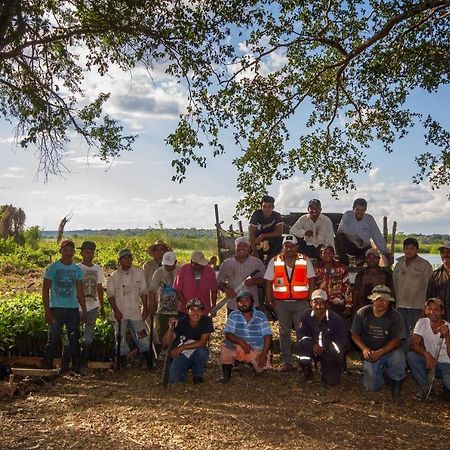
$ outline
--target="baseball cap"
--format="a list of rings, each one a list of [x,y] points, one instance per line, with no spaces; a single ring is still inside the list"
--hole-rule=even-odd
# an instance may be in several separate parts
[[[67,246],[71,246],[74,250],[75,249],[75,245],[73,241],[68,239],[64,240],[60,243],[60,249],[62,249]]]
[[[248,238],[244,237],[238,237],[237,239],[236,237],[234,244],[236,248],[240,243],[244,243],[250,246],[251,244]]]
[[[195,307],[199,308],[203,310],[204,309],[204,305],[202,301],[197,298],[192,298],[194,299],[190,299],[186,304],[186,309],[188,310],[191,308]]]
[[[127,248],[124,248],[119,251],[118,256],[119,259],[124,256],[132,256],[131,250]]]
[[[321,208],[321,203],[319,199],[313,199],[311,200],[310,200],[308,204],[308,208],[310,207],[314,207]]]
[[[298,244],[298,240],[297,239],[294,235],[289,234],[285,236],[284,237],[282,243],[283,246],[286,243],[291,243],[296,245]]]
[[[371,300],[375,300],[380,297],[392,302],[396,301],[395,300],[390,294],[391,294],[391,290],[386,286],[382,285],[378,285],[373,288],[372,293],[372,294],[367,297],[367,298]]]
[[[366,257],[371,254],[376,255],[374,256],[380,257],[379,251],[377,249],[373,248],[369,248],[366,252],[365,255]]]
[[[200,265],[205,266],[208,264],[208,260],[205,257],[202,251],[193,251],[191,255],[191,262],[196,263]]]
[[[243,291],[241,291],[239,292],[236,298],[237,302],[240,298],[247,298],[251,300],[254,300],[253,296],[250,292],[241,290]]]
[[[313,292],[311,295],[311,300],[320,299],[324,301],[326,301],[328,300],[328,296],[326,292],[325,291],[321,289],[318,289],[314,291]]]
[[[162,258],[162,265],[167,265],[171,266],[174,264],[175,264],[177,257],[176,259],[176,254],[173,252],[165,252]]]
[[[448,242],[444,242],[443,245],[438,248],[438,251],[440,251],[444,249],[450,249],[450,241],[446,241]]]
[[[443,308],[443,302],[438,298],[430,298],[426,300],[425,305],[426,306],[430,305],[429,304],[429,303],[433,303]]]
[[[96,245],[94,242],[90,241],[84,241],[81,246],[80,249],[81,250],[90,250],[95,251],[96,247]]]

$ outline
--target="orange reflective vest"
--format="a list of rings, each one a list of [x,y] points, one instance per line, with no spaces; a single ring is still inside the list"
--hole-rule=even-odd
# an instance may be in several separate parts
[[[308,298],[309,286],[307,275],[307,262],[306,257],[298,253],[290,279],[288,276],[283,254],[280,254],[274,257],[274,266],[273,293],[274,298],[278,300],[284,300],[293,299],[300,300]]]

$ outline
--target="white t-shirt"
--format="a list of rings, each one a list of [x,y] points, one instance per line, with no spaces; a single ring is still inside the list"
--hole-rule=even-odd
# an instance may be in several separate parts
[[[100,307],[100,303],[98,299],[97,292],[97,284],[103,284],[104,280],[104,273],[102,268],[96,264],[94,264],[90,267],[85,265],[81,263],[76,264],[80,267],[83,273],[83,277],[82,281],[84,294],[86,302],[86,307],[87,311]],[[81,307],[79,309],[81,312]]]
[[[438,362],[443,363],[450,364],[450,358],[447,353],[447,349],[445,339],[441,347],[442,340],[439,333],[435,334],[432,331],[429,318],[422,318],[417,321],[414,330],[414,334],[421,336],[423,340],[426,351],[435,357],[438,350],[439,346],[441,346],[439,355]],[[449,326],[449,322],[444,321],[445,325]]]

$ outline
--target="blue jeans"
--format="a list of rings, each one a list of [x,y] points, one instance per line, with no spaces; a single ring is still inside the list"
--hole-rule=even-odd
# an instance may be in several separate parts
[[[61,342],[63,325],[65,325],[67,331],[69,350],[73,363],[79,360],[80,352],[79,340],[80,336],[80,320],[79,313],[78,308],[50,308],[50,309],[54,322],[48,326],[48,334],[46,346],[44,352],[44,357],[47,359],[51,359],[56,356],[56,351],[58,346]]]
[[[122,319],[121,322],[121,335],[120,352],[121,356],[128,354],[130,350],[126,337],[128,328],[130,328],[132,337],[140,353],[149,352],[150,339],[144,322],[142,319],[138,320]],[[114,321],[114,325],[116,340],[116,347],[117,345],[118,322]]]
[[[93,342],[95,330],[95,326],[96,320],[98,316],[98,312],[99,308],[95,308],[87,312],[87,319],[84,325],[83,340],[85,345],[91,345]],[[68,339],[66,333],[64,336],[64,345],[68,345]]]
[[[401,315],[404,323],[405,329],[406,339],[402,340],[401,346],[406,356],[409,350],[410,338],[413,332],[415,326],[418,320],[422,315],[424,309],[404,308],[400,307],[396,309]]]
[[[405,378],[406,360],[404,353],[401,348],[397,348],[394,350],[384,355],[375,363],[365,360],[362,361],[363,379],[363,383],[365,388],[370,391],[377,391],[384,385],[384,372],[386,371],[388,378],[394,381],[400,381]]]
[[[410,351],[407,356],[408,363],[410,368],[411,368],[412,374],[417,383],[421,386],[425,385],[427,381],[428,370],[426,367],[425,359],[423,356],[416,353],[412,351]],[[435,378],[442,378],[443,383],[444,387],[447,391],[450,391],[450,364],[444,363],[438,363],[436,367],[435,374]]]
[[[209,357],[209,353],[208,349],[204,347],[200,347],[195,350],[192,355],[188,358],[182,354],[176,357],[171,363],[169,373],[169,383],[181,383],[186,381],[187,373],[191,368],[193,376],[198,377],[203,377]]]

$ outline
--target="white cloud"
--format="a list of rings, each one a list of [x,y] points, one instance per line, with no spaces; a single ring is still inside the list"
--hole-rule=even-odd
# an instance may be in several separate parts
[[[0,138],[0,144],[9,144],[14,142],[15,140],[15,138],[13,137],[10,137],[6,138]]]
[[[70,161],[79,165],[84,166],[90,168],[94,168],[107,169],[113,166],[126,165],[131,165],[136,164],[132,161],[120,160],[115,160],[108,162],[103,161],[94,155],[90,155],[83,157],[77,157],[69,158],[69,162]]]
[[[368,201],[368,213],[374,216],[378,223],[382,224],[382,217],[386,215],[390,224],[395,220],[398,224],[398,230],[406,232],[420,232],[424,234],[443,232],[448,232],[448,226],[445,222],[445,218],[450,216],[450,204],[444,191],[440,190],[433,191],[426,184],[416,185],[406,181],[398,181],[374,182],[369,178],[368,183],[359,185],[357,191],[351,191],[347,194],[342,192],[338,200],[333,199],[328,192],[320,188],[311,191],[309,182],[296,177],[280,184],[278,194],[276,198],[276,209],[283,213],[307,211],[307,202],[313,198],[320,198],[324,212],[344,212],[351,209],[354,198],[363,197]]]
[[[376,179],[377,176],[379,172],[379,167],[374,167],[369,170],[369,174],[368,175],[369,179],[373,180]]]
[[[7,169],[7,171],[12,172],[24,172],[27,170],[21,167],[18,167],[12,166]]]
[[[7,173],[0,175],[0,178],[12,178],[14,179],[19,178],[23,178],[23,176],[15,174],[16,173],[11,173],[7,172]]]

